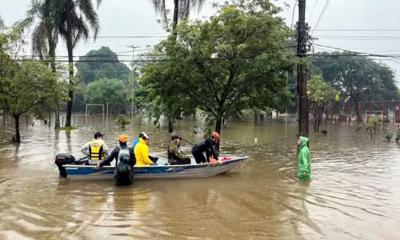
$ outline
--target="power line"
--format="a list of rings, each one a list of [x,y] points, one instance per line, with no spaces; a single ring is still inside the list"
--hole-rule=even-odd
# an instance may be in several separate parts
[[[400,38],[400,36],[369,36],[363,35],[365,36],[355,35],[340,35],[342,36],[334,35],[315,35],[314,37],[321,39],[327,39],[346,40],[399,40]]]
[[[95,38],[97,39],[124,39],[141,38],[166,38],[170,35],[100,35]],[[25,35],[25,37],[30,37],[33,35]]]
[[[330,55],[316,53],[314,54],[310,54],[310,56],[368,56],[384,58],[396,58],[400,57],[400,55],[390,55],[376,54],[363,52],[359,52],[345,49],[337,47],[330,46],[318,44],[314,44],[314,45],[327,48],[330,49],[342,51],[347,53],[349,54],[328,54]]]
[[[309,19],[309,21],[310,23],[313,16],[314,11],[316,7],[318,0],[315,0],[311,13]]]
[[[298,4],[298,0],[295,0],[295,2],[293,8],[292,18],[291,23],[290,29],[294,28],[293,27],[295,13],[297,2]]]
[[[350,29],[343,29],[340,28],[336,29],[316,29],[313,31],[320,32],[341,32],[339,31],[348,32],[400,32],[400,29],[383,29],[379,28],[371,29],[361,29],[363,28],[356,29],[358,28]]]
[[[326,0],[325,4],[318,19],[316,24],[314,28],[313,29],[312,34],[314,33],[315,29],[317,29],[320,22],[330,2],[330,0]]]

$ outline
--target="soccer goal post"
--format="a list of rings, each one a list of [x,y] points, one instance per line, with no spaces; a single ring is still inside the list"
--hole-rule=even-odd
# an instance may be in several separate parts
[[[89,107],[90,108],[101,108],[102,112],[102,116],[104,120],[105,112],[105,108],[104,104],[86,104],[85,118],[85,122],[86,121],[88,114]]]

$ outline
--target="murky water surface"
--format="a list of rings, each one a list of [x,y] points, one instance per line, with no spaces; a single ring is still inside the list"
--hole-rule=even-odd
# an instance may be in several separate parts
[[[307,239],[400,239],[400,149],[395,143],[383,143],[381,135],[373,143],[364,131],[357,131],[356,127],[337,124],[327,125],[328,135],[313,135],[311,140],[313,180],[309,183],[301,183],[296,178],[296,152],[294,135],[297,129],[295,123],[285,124],[281,122],[247,123],[231,123],[224,129],[222,151],[248,155],[249,159],[239,168],[227,174],[206,179],[174,180],[149,180],[137,181],[130,187],[116,187],[113,182],[101,181],[95,182],[63,181],[58,178],[58,171],[53,162],[56,153],[69,151],[78,155],[80,146],[90,139],[95,130],[105,128],[106,122],[92,119],[85,124],[79,122],[80,128],[69,133],[57,132],[38,121],[34,126],[23,127],[23,144],[18,146],[5,143],[5,139],[10,139],[11,129],[0,127],[0,239]],[[144,124],[139,128],[136,121],[134,126],[129,126],[129,136],[136,135],[140,129],[146,130],[152,137],[151,149],[160,154],[165,149],[168,137],[164,129],[155,129]],[[178,122],[178,129],[189,141],[199,141],[203,135],[193,133],[194,122]],[[114,127],[114,122],[110,119],[107,123],[106,141],[110,147],[115,147],[118,134],[124,132]]]

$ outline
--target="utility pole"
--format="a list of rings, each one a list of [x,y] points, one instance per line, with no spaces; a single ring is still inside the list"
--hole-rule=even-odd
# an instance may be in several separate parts
[[[298,108],[299,114],[299,136],[308,136],[308,108],[307,85],[307,67],[304,61],[306,56],[307,50],[307,31],[306,27],[305,18],[306,0],[298,0],[299,12],[298,29],[297,40],[298,42],[297,55],[300,59],[298,66],[298,80],[297,84],[298,88],[299,104]]]
[[[134,105],[134,100],[133,102],[134,95],[134,91],[135,75],[135,62],[134,64],[135,58],[135,49],[140,47],[138,46],[131,45],[126,47],[131,48],[132,48],[132,62],[131,66],[132,70],[132,76],[131,93],[131,119],[133,119]]]

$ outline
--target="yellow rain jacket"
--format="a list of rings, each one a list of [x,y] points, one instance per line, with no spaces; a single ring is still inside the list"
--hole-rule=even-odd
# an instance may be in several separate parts
[[[149,157],[149,150],[148,146],[144,140],[140,138],[139,141],[139,143],[135,146],[134,151],[136,162],[135,167],[142,167],[147,166],[153,164],[152,160]]]

